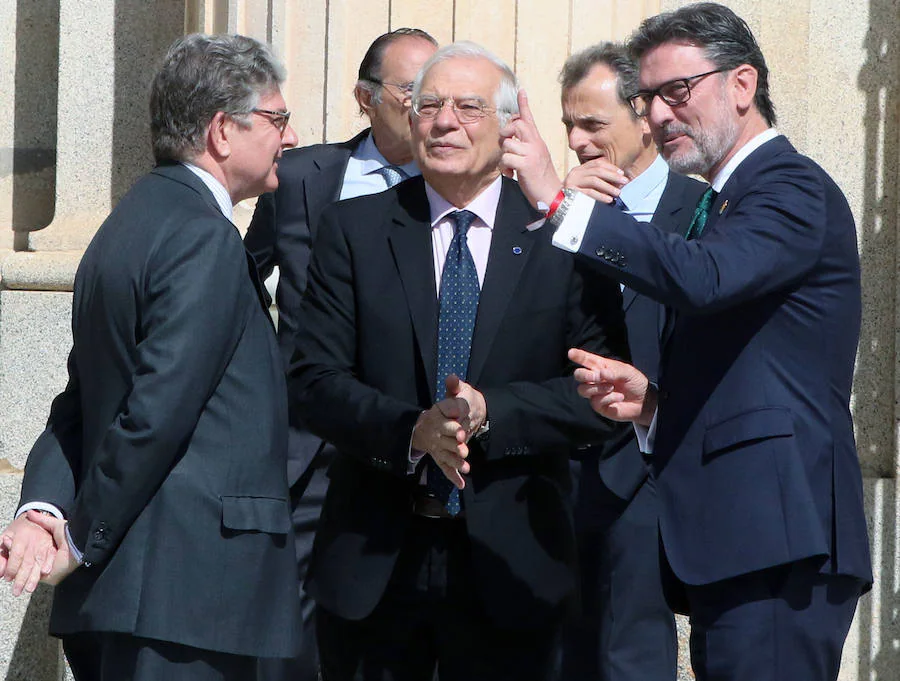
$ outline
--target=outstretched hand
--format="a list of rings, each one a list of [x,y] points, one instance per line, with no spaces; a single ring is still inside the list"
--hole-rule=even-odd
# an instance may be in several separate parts
[[[568,353],[569,359],[582,367],[575,370],[574,376],[578,384],[578,393],[589,400],[592,408],[599,414],[616,421],[631,421],[647,427],[651,423],[657,402],[655,390],[651,387],[646,376],[630,364],[607,358],[579,349],[570,349]]]
[[[522,191],[535,208],[540,201],[550,206],[562,186],[553,164],[549,151],[536,126],[524,89],[520,89],[518,95],[519,115],[515,117],[500,132],[502,140],[501,147],[502,151],[501,170],[508,175],[514,170]]]

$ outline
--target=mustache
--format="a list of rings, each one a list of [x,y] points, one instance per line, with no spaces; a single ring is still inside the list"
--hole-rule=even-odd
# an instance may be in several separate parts
[[[693,129],[682,123],[675,121],[662,125],[659,131],[659,138],[662,140],[668,140],[679,135],[684,135],[692,139],[694,138]]]

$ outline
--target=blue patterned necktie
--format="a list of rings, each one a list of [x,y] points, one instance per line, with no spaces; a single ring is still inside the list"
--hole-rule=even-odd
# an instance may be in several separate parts
[[[445,378],[450,374],[456,374],[462,381],[466,378],[480,290],[475,263],[467,244],[467,232],[476,216],[471,211],[458,211],[448,216],[456,222],[455,234],[451,242],[442,272],[439,304],[438,345],[435,403],[445,398]],[[432,458],[428,456],[427,483],[427,492],[442,502],[450,515],[457,515],[461,509],[458,489],[450,482]]]
[[[699,237],[702,233],[708,218],[710,209],[716,198],[717,192],[710,186],[702,196],[696,207],[689,227],[685,234],[685,239],[690,240]]]
[[[389,165],[378,169],[377,172],[383,176],[388,188],[392,187],[404,180],[406,177],[405,173],[399,168],[393,165]]]

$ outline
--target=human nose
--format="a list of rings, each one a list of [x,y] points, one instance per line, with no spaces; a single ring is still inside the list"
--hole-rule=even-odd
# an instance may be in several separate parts
[[[568,131],[568,144],[570,149],[576,153],[582,151],[587,144],[588,138],[584,131],[574,127]]]
[[[288,123],[282,133],[282,138],[281,143],[283,148],[294,147],[299,143],[299,138],[292,126]]]
[[[442,128],[455,128],[460,124],[454,107],[454,103],[452,99],[447,99],[441,102],[441,107],[436,116],[435,117],[435,124]]]

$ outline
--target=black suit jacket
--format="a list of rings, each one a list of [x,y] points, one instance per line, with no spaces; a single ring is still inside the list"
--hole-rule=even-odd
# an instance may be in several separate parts
[[[640,292],[676,309],[675,327],[663,350],[656,445],[651,462],[660,497],[660,532],[674,574],[687,584],[707,584],[769,567],[807,559],[817,560],[825,573],[850,575],[870,584],[871,570],[861,479],[849,403],[861,315],[860,273],[853,217],[841,190],[817,164],[798,153],[781,135],[757,148],[738,166],[711,207],[710,218],[700,238],[690,241],[639,222],[603,205],[596,205],[580,248],[581,258]]]
[[[64,510],[74,542],[84,553],[84,563],[56,589],[50,628],[56,635],[88,631],[124,632],[205,649],[255,656],[289,656],[295,649],[299,620],[285,465],[287,415],[284,378],[273,331],[253,267],[234,225],[222,216],[211,193],[193,173],[181,165],[165,165],[145,176],[124,196],[87,247],[75,279],[68,386],[53,402],[47,428],[30,451],[20,503],[45,500]]]
[[[348,619],[367,617],[382,596],[410,520],[412,495],[419,478],[408,474],[410,435],[420,412],[431,405],[439,377],[435,376],[438,306],[433,268],[430,216],[422,178],[414,178],[384,193],[338,203],[324,213],[302,311],[306,322],[297,337],[297,349],[289,380],[291,404],[315,432],[336,446],[338,455],[330,470],[331,481],[317,536],[307,588],[320,605]],[[485,607],[492,619],[504,626],[534,626],[561,606],[573,588],[574,544],[568,498],[568,456],[576,444],[600,441],[618,427],[596,416],[577,394],[566,352],[573,345],[618,356],[627,353],[618,286],[609,279],[583,279],[573,260],[550,246],[548,229],[529,232],[524,227],[537,218],[515,182],[504,179],[472,344],[468,380],[485,395],[492,430],[486,444],[472,443],[471,472],[463,494],[473,562]]]
[[[632,363],[654,382],[658,380],[660,357],[660,344],[666,330],[668,317],[665,306],[627,287],[622,294]],[[640,452],[632,429],[625,429],[619,439],[612,439],[599,448],[592,448],[583,458],[581,466],[597,466],[603,484],[624,501],[630,499],[647,477],[648,470]],[[653,224],[665,231],[683,235],[691,223],[694,209],[706,187],[704,183],[669,171],[666,186],[654,214]],[[591,500],[586,499],[588,509]]]
[[[347,165],[353,153],[369,134],[370,129],[366,129],[350,140],[335,144],[319,144],[285,151],[278,167],[279,186],[277,191],[260,196],[244,242],[256,262],[261,281],[269,276],[276,265],[279,269],[279,280],[276,292],[276,302],[278,310],[278,342],[286,369],[292,355],[295,335],[304,323],[299,311],[301,302],[307,283],[307,272],[321,212],[339,198]],[[321,439],[312,435],[302,423],[292,423],[288,456],[288,481],[292,487],[301,477],[323,444]]]

